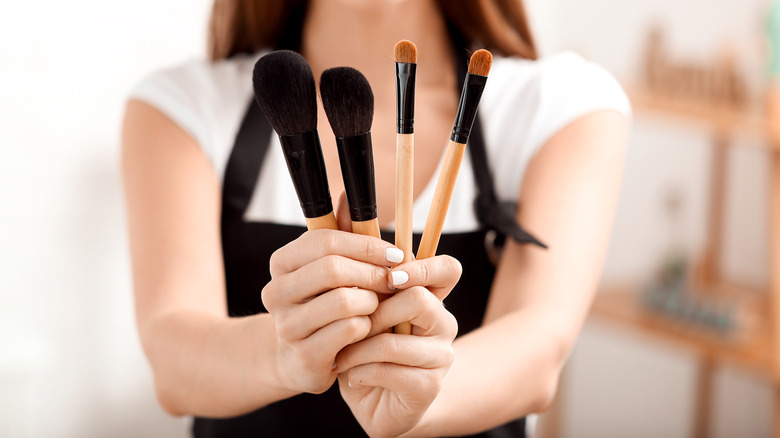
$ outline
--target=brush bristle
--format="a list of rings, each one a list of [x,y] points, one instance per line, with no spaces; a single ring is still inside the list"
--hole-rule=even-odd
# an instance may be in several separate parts
[[[397,43],[394,48],[394,56],[395,62],[406,63],[417,63],[417,49],[414,43],[410,41],[406,40],[402,40]]]
[[[370,86],[366,78],[358,70],[348,67],[338,67],[326,70],[322,73],[320,84],[320,93],[326,114],[336,137],[350,137],[365,133],[371,130],[374,107],[374,97]]]
[[[468,73],[483,76],[488,76],[492,63],[493,56],[489,51],[482,49],[478,50],[471,56],[469,64]]]
[[[262,57],[256,62],[253,73],[253,84],[256,100],[268,119],[271,125],[279,135],[294,135],[309,132],[317,128],[317,115],[316,88],[312,72],[308,64],[302,56],[292,51],[274,51]]]

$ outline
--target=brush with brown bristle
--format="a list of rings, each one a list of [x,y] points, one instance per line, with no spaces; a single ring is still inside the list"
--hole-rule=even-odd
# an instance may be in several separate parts
[[[468,72],[465,79],[458,109],[449,143],[447,147],[442,168],[437,183],[433,199],[417,254],[417,259],[425,259],[435,255],[458,173],[467,142],[476,116],[477,108],[485,86],[492,62],[492,54],[486,50],[478,50],[471,56]]]
[[[373,92],[367,80],[358,70],[348,67],[336,67],[324,71],[321,76],[320,85],[320,93],[326,114],[335,135],[344,184],[350,211],[353,233],[361,234],[381,238],[377,215],[377,206],[371,128],[373,120],[374,102]]]
[[[395,245],[404,252],[404,262],[413,260],[413,198],[414,156],[414,116],[417,49],[413,43],[404,39],[395,45],[394,52],[396,79],[397,127],[396,156],[395,229]],[[411,334],[411,325],[408,321],[397,325],[394,329],[395,333],[406,334]]]
[[[333,210],[324,161],[317,129],[317,116],[316,89],[312,72],[308,64],[302,56],[292,51],[276,51],[263,56],[256,62],[253,72],[253,84],[256,100],[273,128],[278,134],[288,168],[305,217],[308,229],[338,229]]]

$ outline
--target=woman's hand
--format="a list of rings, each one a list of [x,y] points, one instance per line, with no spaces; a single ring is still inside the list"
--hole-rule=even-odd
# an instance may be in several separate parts
[[[461,267],[457,260],[446,255],[425,260],[409,262],[394,269],[388,276],[389,282],[406,289],[381,302],[371,316],[371,329],[366,339],[348,346],[338,354],[336,371],[339,375],[339,383],[342,396],[365,431],[371,436],[399,436],[417,425],[440,391],[442,382],[454,359],[452,343],[457,333],[457,323],[453,315],[446,310],[441,301],[452,289],[460,277]],[[411,321],[412,335],[389,334],[388,329],[404,321]]]
[[[372,322],[369,316],[376,311],[379,301],[376,293],[392,293],[387,280],[388,270],[385,266],[394,266],[402,260],[404,254],[391,244],[375,238],[331,230],[307,231],[299,238],[276,251],[270,261],[271,280],[262,291],[262,302],[273,317],[278,345],[277,367],[280,380],[286,388],[297,392],[322,393],[332,385],[337,375],[334,365],[337,353],[346,346],[365,338],[371,330]]]

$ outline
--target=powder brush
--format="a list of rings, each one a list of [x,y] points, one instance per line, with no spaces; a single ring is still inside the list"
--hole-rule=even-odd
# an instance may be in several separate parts
[[[308,229],[338,229],[333,210],[326,171],[317,128],[317,112],[316,89],[312,71],[303,57],[295,52],[282,50],[269,53],[259,59],[254,66],[253,75],[253,84],[256,100],[273,128],[278,134],[289,172],[305,217]]]
[[[323,71],[320,82],[320,93],[326,114],[335,135],[341,169],[351,217],[353,232],[360,234],[381,238],[377,216],[376,192],[371,130],[373,118],[374,102],[373,92],[367,80],[358,70],[348,67],[337,67]]]

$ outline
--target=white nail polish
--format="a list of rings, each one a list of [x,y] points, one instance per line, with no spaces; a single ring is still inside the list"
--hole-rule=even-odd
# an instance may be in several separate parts
[[[391,275],[393,286],[399,286],[404,284],[408,282],[409,280],[409,274],[403,271],[392,271]]]
[[[404,255],[403,251],[397,248],[388,248],[386,251],[386,260],[391,263],[399,263],[403,261]]]
[[[350,380],[348,380],[348,387],[352,388],[352,385]]]

